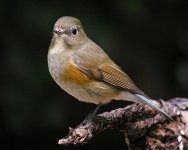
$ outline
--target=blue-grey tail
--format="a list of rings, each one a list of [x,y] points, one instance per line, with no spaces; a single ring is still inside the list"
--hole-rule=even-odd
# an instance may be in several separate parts
[[[160,108],[157,106],[156,107],[156,103],[155,105],[152,100],[144,96],[139,94],[134,94],[138,97],[139,97],[140,100],[144,103],[148,105],[157,111],[165,116],[169,119],[173,121],[174,121],[172,117],[170,116]]]

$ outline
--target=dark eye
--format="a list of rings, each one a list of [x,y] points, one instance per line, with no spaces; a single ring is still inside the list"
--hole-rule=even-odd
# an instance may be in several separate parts
[[[77,35],[78,30],[76,29],[72,29],[72,33],[73,35]]]

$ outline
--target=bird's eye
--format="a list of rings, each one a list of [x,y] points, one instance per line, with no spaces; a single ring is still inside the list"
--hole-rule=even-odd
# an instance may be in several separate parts
[[[77,35],[78,31],[76,28],[74,29],[72,29],[72,33],[73,35]]]

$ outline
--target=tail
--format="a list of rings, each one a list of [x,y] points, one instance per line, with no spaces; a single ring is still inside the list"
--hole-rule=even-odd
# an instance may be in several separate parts
[[[148,105],[157,111],[165,116],[172,121],[174,121],[172,117],[170,116],[160,108],[157,106],[156,107],[156,103],[155,105],[152,100],[142,95],[138,94],[133,94],[136,95],[138,97],[139,97],[140,100],[144,103]]]

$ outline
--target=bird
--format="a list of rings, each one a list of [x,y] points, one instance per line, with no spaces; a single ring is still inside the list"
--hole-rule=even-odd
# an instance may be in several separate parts
[[[80,20],[74,17],[68,16],[63,16],[57,20],[54,26],[53,31],[53,36],[48,50],[48,54],[47,58],[48,62],[48,68],[50,73],[52,77],[59,86],[65,91],[77,99],[82,102],[98,104],[92,116],[94,116],[98,110],[99,106],[106,104],[114,100],[121,100],[130,101],[147,105],[151,107],[168,118],[168,119],[173,120],[172,117],[159,107],[156,102],[147,95],[141,90],[137,86],[125,72],[106,54],[104,50],[100,47],[87,36]]]

